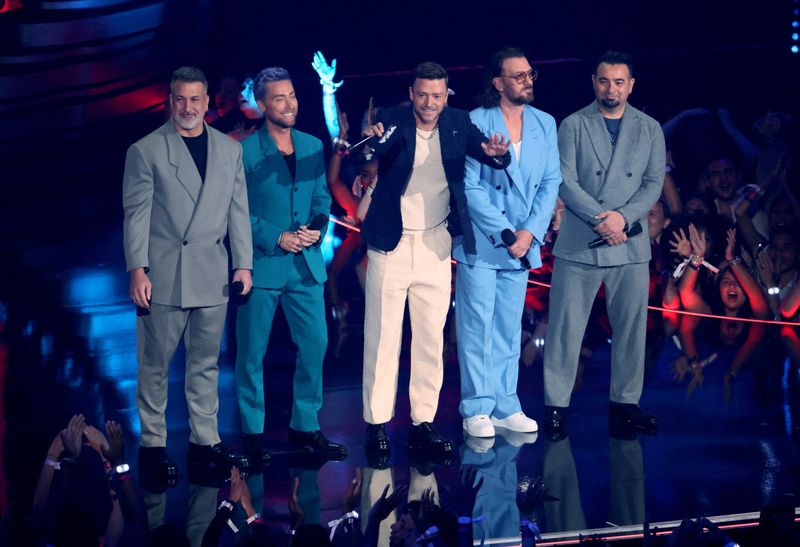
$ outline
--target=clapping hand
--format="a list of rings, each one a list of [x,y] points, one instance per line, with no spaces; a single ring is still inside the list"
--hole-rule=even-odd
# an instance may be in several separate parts
[[[730,263],[735,257],[736,231],[736,230],[732,228],[727,230],[726,234],[727,244],[725,251],[725,257],[726,261]]]
[[[355,475],[348,487],[344,495],[342,503],[342,509],[343,513],[347,513],[353,510],[359,497],[360,499],[362,481],[361,468],[357,467],[355,469]]]
[[[61,439],[64,447],[71,458],[76,459],[80,454],[82,446],[82,440],[86,424],[84,415],[80,414],[72,417],[65,429],[61,431]]]

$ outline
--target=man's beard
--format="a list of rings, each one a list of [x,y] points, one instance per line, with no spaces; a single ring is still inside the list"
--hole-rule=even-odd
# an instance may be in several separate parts
[[[604,99],[601,101],[604,106],[608,108],[615,108],[619,106],[620,105],[620,101],[619,100],[609,99]]]
[[[181,115],[177,115],[174,119],[177,125],[181,128],[188,131],[195,129],[202,121],[202,119],[199,115],[189,118],[185,118]]]
[[[534,99],[534,95],[532,91],[531,91],[530,95],[524,94],[520,94],[510,99],[511,103],[518,106],[523,106],[532,103]]]
[[[296,114],[289,119],[284,118],[281,114],[269,116],[269,119],[273,124],[283,128],[291,128],[295,126],[296,120]]]

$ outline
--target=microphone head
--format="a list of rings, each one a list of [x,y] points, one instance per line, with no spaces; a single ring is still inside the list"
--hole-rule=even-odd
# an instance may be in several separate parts
[[[643,229],[641,222],[637,220],[637,221],[632,224],[629,228],[626,234],[628,237],[635,236],[641,233]]]
[[[241,295],[244,290],[244,287],[243,282],[239,281],[235,281],[231,283],[230,288],[230,292],[235,295]]]
[[[510,246],[514,244],[517,238],[513,231],[509,229],[504,229],[501,233],[501,238],[503,242],[506,246]]]
[[[310,223],[307,226],[308,229],[317,231],[322,229],[328,222],[329,218],[327,214],[321,213],[312,219]]]

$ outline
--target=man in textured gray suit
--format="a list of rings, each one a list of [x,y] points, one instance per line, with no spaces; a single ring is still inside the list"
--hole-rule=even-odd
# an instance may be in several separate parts
[[[142,472],[157,478],[174,479],[177,466],[167,457],[165,412],[167,403],[168,365],[182,336],[186,347],[185,391],[191,429],[188,464],[225,470],[230,464],[247,465],[221,444],[217,427],[218,393],[218,359],[229,294],[228,253],[223,239],[229,236],[234,271],[233,282],[240,282],[243,294],[251,288],[252,242],[241,145],[203,123],[209,100],[206,79],[201,70],[184,66],[173,73],[170,88],[171,120],[128,148],[123,184],[124,242],[127,269],[130,274],[130,296],[137,307],[137,337],[138,371],[137,400],[141,424],[140,464]]]
[[[605,284],[605,297],[612,330],[611,378],[609,416],[613,423],[621,422],[651,432],[655,432],[656,418],[639,410],[638,403],[642,392],[649,274],[650,245],[646,225],[647,213],[661,193],[665,167],[664,137],[659,123],[626,103],[634,84],[630,57],[622,53],[608,52],[600,58],[592,78],[596,100],[564,120],[557,132],[563,180],[559,195],[567,208],[554,249],[555,260],[550,298],[550,309],[544,356],[545,414],[543,425],[552,434],[564,434],[564,410],[569,404],[575,381],[581,343],[595,296],[601,284]]]

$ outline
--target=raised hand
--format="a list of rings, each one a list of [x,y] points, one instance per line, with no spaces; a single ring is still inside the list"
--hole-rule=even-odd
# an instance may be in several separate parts
[[[102,449],[108,445],[106,437],[98,429],[88,424],[85,428],[84,433],[89,444],[95,451],[102,455]]]
[[[768,288],[775,286],[778,282],[780,277],[775,274],[779,271],[776,262],[771,257],[769,252],[761,252],[757,258],[759,276],[763,284]]]
[[[337,100],[336,107],[339,126],[339,138],[345,140],[349,131],[349,124],[348,119],[346,113],[341,110]]]
[[[336,83],[333,82],[335,76],[337,60],[333,59],[329,65],[321,51],[316,51],[312,61],[312,68],[316,71],[320,78],[320,84],[322,84],[325,92],[328,93],[333,93],[343,84],[343,80]]]
[[[699,257],[705,257],[707,249],[707,243],[705,233],[700,231],[693,224],[689,224],[689,236],[692,248],[692,252]]]
[[[492,157],[504,156],[508,151],[510,140],[506,139],[505,135],[495,133],[490,137],[488,142],[482,142],[481,146],[485,154]]]
[[[103,449],[103,456],[115,466],[124,463],[125,452],[124,437],[121,426],[117,422],[109,420],[105,425],[106,432],[108,436],[108,443]]]
[[[732,228],[727,230],[726,235],[727,245],[725,251],[725,257],[726,261],[731,262],[734,258],[735,254],[736,234],[736,230]]]
[[[342,506],[343,513],[347,513],[353,510],[359,497],[360,499],[362,481],[361,468],[357,467],[355,469],[355,475],[348,487],[343,497]]]
[[[670,245],[672,248],[670,252],[679,254],[682,257],[687,258],[691,255],[692,249],[691,243],[684,232],[683,228],[680,228],[679,231],[673,232],[673,239],[669,241]]]
[[[247,485],[245,479],[244,474],[240,472],[237,466],[232,466],[231,469],[230,478],[231,484],[229,498],[234,504],[238,502],[242,499],[243,493]]]
[[[67,426],[61,433],[62,442],[69,456],[73,458],[77,458],[81,451],[83,434],[86,426],[85,417],[81,414],[72,416]]]
[[[390,495],[387,495],[390,485],[387,484],[379,498],[375,502],[369,512],[369,521],[379,523],[386,519],[400,504],[406,500],[409,486],[405,485],[398,486]]]

